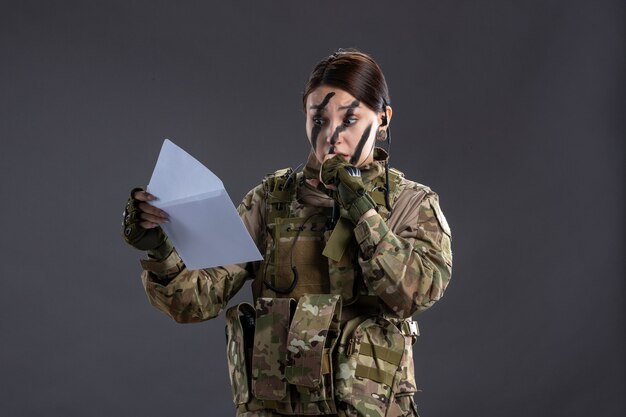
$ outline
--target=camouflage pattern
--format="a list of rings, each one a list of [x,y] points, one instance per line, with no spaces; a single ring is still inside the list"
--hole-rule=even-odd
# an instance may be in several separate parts
[[[285,376],[285,368],[287,360],[287,340],[293,299],[277,299],[260,297],[256,301],[256,324],[252,357],[252,388],[256,398],[264,400],[284,400],[287,394],[287,382]]]
[[[387,417],[419,417],[412,395],[403,395],[394,397],[387,413]],[[250,410],[242,406],[237,412],[237,417],[279,417],[284,415],[274,410],[266,409],[258,409]],[[338,408],[335,414],[327,414],[328,417],[365,417],[357,410],[348,403],[340,403]],[[309,416],[308,414],[294,414],[293,417],[304,417]]]
[[[188,270],[174,251],[173,255],[177,256],[182,267],[180,271],[172,278],[169,273],[162,273],[145,269],[142,275],[142,281],[151,304],[179,323],[189,323],[207,320],[216,317],[226,305],[228,301],[241,287],[248,276],[248,271],[241,266],[235,265],[199,270]]]
[[[380,185],[385,172],[380,160],[361,168],[363,183],[377,205],[378,214],[359,222],[350,234],[334,240],[340,251],[326,257],[322,252],[336,231],[327,227],[335,203],[329,193],[306,181],[317,177],[316,167],[310,164],[304,174],[284,170],[268,177],[263,183],[248,193],[238,208],[241,218],[265,259],[260,262],[189,271],[179,259],[167,260],[177,268],[158,267],[158,260],[145,264],[142,277],[150,302],[178,322],[202,321],[217,316],[246,280],[251,280],[257,315],[253,355],[237,345],[235,333],[226,346],[238,415],[253,416],[293,415],[390,416],[417,415],[412,397],[417,390],[413,373],[412,345],[417,334],[410,317],[429,308],[442,297],[450,279],[452,260],[450,228],[440,209],[437,195],[425,186],[405,179],[394,170],[391,214],[385,210]],[[327,326],[327,302],[335,299],[342,305]],[[287,318],[285,306],[296,302],[299,307]],[[265,378],[274,380],[260,388],[258,382]],[[280,314],[272,313],[278,304],[283,306]],[[313,314],[303,320],[295,317],[304,313]],[[313,302],[312,294],[326,295]],[[327,330],[341,328],[333,337]],[[240,359],[243,351],[251,360]],[[228,311],[228,320],[235,316]]]
[[[382,317],[379,316],[365,319],[358,317],[348,322],[337,351],[336,359],[337,363],[337,370],[335,376],[335,392],[338,399],[350,405],[362,415],[376,417],[384,417],[386,413],[394,394],[399,392],[394,387],[400,384],[403,373],[401,365],[405,350],[405,339],[401,332],[394,324]]]
[[[308,294],[300,297],[294,316],[292,324],[289,329],[287,344],[288,356],[288,365],[286,369],[286,378],[292,384],[307,388],[311,391],[320,389],[322,379],[324,355],[332,345],[332,341],[336,338],[339,332],[339,320],[341,313],[340,295],[320,294]],[[330,372],[329,368],[326,373]]]
[[[409,329],[410,326],[399,326],[404,338],[404,352],[402,358],[400,370],[401,374],[394,389],[396,395],[415,394],[419,390],[416,383],[413,356],[413,346],[419,333],[417,330],[417,323],[414,323],[415,327],[414,329]],[[404,325],[410,322],[404,321]],[[395,320],[391,319],[389,320],[393,322]]]
[[[407,318],[418,312],[424,311],[441,298],[450,278],[451,273],[452,255],[450,247],[450,229],[439,208],[437,196],[433,193],[423,190],[423,186],[415,184],[406,185],[416,192],[415,198],[424,193],[420,203],[411,213],[407,213],[411,220],[411,228],[396,233],[392,233],[393,221],[393,214],[388,224],[379,216],[372,216],[359,223],[355,229],[355,235],[361,249],[359,264],[364,275],[370,278],[365,281],[369,289],[380,298],[395,316]]]
[[[246,361],[248,347],[245,342],[246,338],[245,331],[240,319],[241,313],[251,315],[255,311],[249,303],[243,303],[228,310],[226,314],[227,357],[234,405],[245,404],[251,399],[249,385],[250,378]]]

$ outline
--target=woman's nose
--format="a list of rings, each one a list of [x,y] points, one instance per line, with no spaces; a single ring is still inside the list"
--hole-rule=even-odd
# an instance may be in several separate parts
[[[326,138],[326,142],[332,144],[330,145],[334,145],[339,139],[341,132],[343,131],[342,126],[343,126],[341,122],[329,122],[328,127]]]
[[[328,122],[325,130],[324,131],[325,142],[329,143],[334,132],[336,127],[334,123],[332,122]]]

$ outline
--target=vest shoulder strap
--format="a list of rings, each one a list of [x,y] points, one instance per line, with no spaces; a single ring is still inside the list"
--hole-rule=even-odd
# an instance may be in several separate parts
[[[294,199],[296,192],[296,175],[291,168],[283,168],[265,176],[263,183],[267,204],[267,224],[274,224],[276,218],[289,217],[291,203]]]

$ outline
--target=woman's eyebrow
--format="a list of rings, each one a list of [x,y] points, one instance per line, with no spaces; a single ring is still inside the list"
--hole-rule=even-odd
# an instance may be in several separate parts
[[[317,105],[314,105],[310,106],[310,109],[315,109],[319,112],[323,111],[330,100],[335,94],[335,92],[331,92],[326,95],[321,103]]]
[[[348,105],[344,106],[341,106],[337,109],[342,110],[349,109],[353,109],[359,106],[360,104],[361,103],[357,100],[354,100],[353,102]]]

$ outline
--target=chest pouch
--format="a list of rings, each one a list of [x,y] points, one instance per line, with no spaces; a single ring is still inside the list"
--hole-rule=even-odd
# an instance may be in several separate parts
[[[247,397],[252,402],[259,402],[263,408],[273,409],[283,414],[331,414],[336,413],[334,398],[333,375],[331,355],[339,334],[339,325],[341,313],[341,301],[339,295],[319,294],[306,294],[299,299],[298,303],[289,298],[258,298],[256,304],[256,325],[251,356],[251,394]],[[240,394],[241,400],[247,398]]]
[[[284,376],[284,371],[287,358],[287,338],[292,312],[295,307],[294,299],[258,298],[256,304],[256,327],[254,331],[254,339],[252,355],[252,390],[256,398],[263,400],[283,400],[287,395],[287,382]]]
[[[330,352],[339,334],[339,327],[341,312],[341,300],[339,295],[321,294],[307,294],[299,300],[292,323],[289,329],[287,342],[288,358],[288,364],[286,368],[286,378],[291,384],[301,387],[300,391],[306,393],[312,393],[319,390],[324,386],[323,381],[324,375],[328,376],[327,380],[332,384],[330,356]]]

